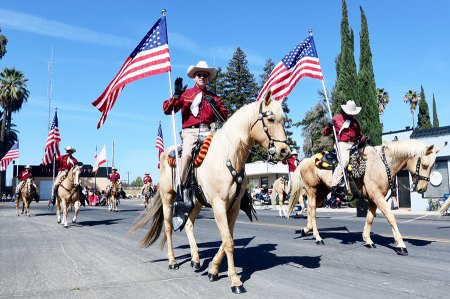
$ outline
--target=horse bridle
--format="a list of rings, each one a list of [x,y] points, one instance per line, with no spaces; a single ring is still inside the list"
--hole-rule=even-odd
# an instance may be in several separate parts
[[[414,174],[412,174],[413,188],[413,190],[415,190],[417,186],[417,183],[421,180],[427,181],[428,182],[430,181],[430,177],[426,177],[421,175],[420,174],[421,157],[418,157],[417,163],[416,166],[416,170]]]
[[[262,121],[263,130],[267,136],[269,140],[269,145],[267,151],[269,157],[269,161],[273,161],[272,159],[276,152],[275,143],[276,142],[283,143],[287,145],[287,140],[282,141],[282,140],[275,139],[271,137],[268,131],[268,128],[264,120],[265,117],[268,117],[275,114],[273,112],[269,110],[264,112],[262,110],[263,101],[261,101],[261,105],[260,103],[258,118],[251,127],[252,130],[258,121]],[[285,129],[283,125],[283,129],[285,132]]]

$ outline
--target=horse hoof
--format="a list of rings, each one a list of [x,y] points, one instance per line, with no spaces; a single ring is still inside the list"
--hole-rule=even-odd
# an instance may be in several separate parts
[[[323,240],[318,240],[314,243],[316,243],[316,245],[325,245]]]
[[[200,263],[198,262],[191,261],[190,265],[192,265],[190,266],[196,270],[199,270],[200,268]]]
[[[213,282],[218,280],[218,274],[216,274],[208,273],[208,278],[210,282]],[[232,288],[233,290],[233,287]]]
[[[239,285],[241,286],[232,286],[231,289],[233,293],[237,294],[246,293],[246,291],[243,285]]]
[[[61,224],[61,220],[57,220],[58,225],[60,222]]]
[[[376,248],[375,244],[371,244],[368,243],[364,244],[365,247],[371,249],[372,248]]]
[[[68,225],[64,225],[64,228],[67,229],[68,227]]]
[[[307,236],[306,235],[306,234],[304,230],[305,229],[301,229],[300,233],[301,237]]]
[[[398,255],[407,256],[408,254],[408,252],[406,248],[399,247],[398,246],[395,250]]]
[[[179,265],[177,263],[175,264],[169,264],[168,269],[171,270],[178,270],[179,269]]]

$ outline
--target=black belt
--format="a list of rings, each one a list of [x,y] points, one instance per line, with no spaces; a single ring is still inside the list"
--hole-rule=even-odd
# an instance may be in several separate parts
[[[208,128],[206,129],[211,129],[210,125],[208,124],[200,123],[202,124],[199,124],[187,127],[184,129],[197,129],[201,127]]]

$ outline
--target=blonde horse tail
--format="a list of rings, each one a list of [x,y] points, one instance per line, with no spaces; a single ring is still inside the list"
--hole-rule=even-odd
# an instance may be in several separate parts
[[[152,245],[156,242],[160,235],[163,227],[163,219],[164,221],[163,212],[163,208],[162,201],[158,188],[154,195],[153,204],[151,208],[148,212],[144,213],[141,219],[129,229],[127,235],[130,235],[145,227],[152,219],[150,228],[144,237],[140,242],[140,247],[148,247]]]
[[[439,216],[440,217],[444,215],[449,208],[450,206],[450,196],[444,203],[440,209],[438,210]]]
[[[303,200],[303,198],[299,199],[302,195],[301,189],[303,188],[303,184],[300,173],[300,167],[297,167],[297,168],[291,177],[291,196],[288,207],[288,212],[287,210],[288,217],[293,211],[295,207],[299,200]],[[303,208],[303,203],[302,206]]]

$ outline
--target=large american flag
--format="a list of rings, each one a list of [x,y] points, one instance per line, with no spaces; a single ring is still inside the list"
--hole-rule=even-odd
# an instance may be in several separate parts
[[[156,143],[155,147],[159,150],[158,155],[158,161],[159,161],[161,153],[164,151],[164,147],[163,136],[162,130],[161,123],[159,123],[158,133],[157,134]],[[160,164],[158,162],[158,168],[160,168]]]
[[[45,152],[42,165],[45,165],[53,163],[53,158],[55,157],[56,158],[60,156],[59,145],[59,141],[60,143],[61,139],[58,127],[58,120],[57,113],[55,110],[55,113],[53,121],[51,125],[50,131],[49,131],[45,148]]]
[[[307,76],[312,78],[323,79],[323,77],[319,61],[314,42],[313,37],[309,36],[301,43],[285,56],[275,67],[272,71],[267,81],[264,85],[259,94],[257,99],[258,101],[263,98],[268,91],[271,90],[272,94],[271,98],[278,101],[283,99],[290,93],[297,83],[302,77]]]
[[[116,75],[99,98],[92,103],[102,114],[97,126],[97,129],[104,124],[109,112],[112,108],[120,93],[126,84],[145,77],[160,74],[171,70],[166,23],[166,19],[164,15],[154,25],[130,55],[126,60]]]
[[[12,160],[20,158],[19,157],[19,142],[16,142],[1,160],[0,163],[0,171],[6,171],[7,167],[10,163]]]

